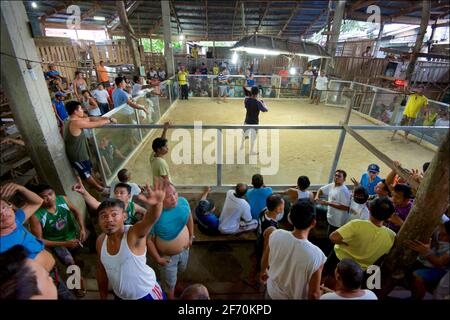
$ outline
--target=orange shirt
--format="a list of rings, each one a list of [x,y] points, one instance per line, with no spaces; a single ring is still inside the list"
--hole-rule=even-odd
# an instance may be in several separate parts
[[[99,82],[109,82],[109,77],[107,72],[105,68],[106,67],[98,66],[97,69],[97,71]]]

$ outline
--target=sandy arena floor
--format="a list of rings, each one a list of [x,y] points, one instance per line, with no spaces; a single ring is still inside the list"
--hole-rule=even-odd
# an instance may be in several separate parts
[[[264,175],[265,184],[295,184],[298,176],[307,175],[313,184],[323,184],[327,182],[338,141],[340,130],[279,130],[279,158],[278,173],[271,175]],[[194,98],[187,101],[179,100],[163,118],[160,123],[170,119],[176,124],[191,124],[195,121],[201,121],[205,124],[242,124],[245,116],[245,110],[241,99],[230,100],[225,104],[206,98]],[[309,104],[307,100],[266,100],[270,112],[260,114],[260,124],[299,125],[305,124],[314,125],[337,125],[344,117],[344,108],[328,107],[323,104],[317,106]],[[399,135],[394,141],[390,141],[391,131],[357,131],[380,150],[393,159],[399,160],[406,168],[421,168],[423,163],[432,159],[434,152],[413,142],[406,144]],[[174,183],[178,185],[216,185],[216,165],[198,164],[174,164],[171,158],[171,152],[179,142],[170,140],[174,130],[169,129],[167,137],[169,141],[169,154],[166,156]],[[370,163],[378,163],[381,168],[381,177],[385,177],[389,171],[388,167],[382,163],[350,136],[347,134],[338,167],[348,172],[347,184],[351,184],[350,177],[360,177]],[[260,173],[261,168],[268,168],[269,164],[261,164],[259,155],[256,164],[249,164],[248,153],[248,139],[246,145],[246,164],[223,164],[222,184],[234,184],[240,182],[250,183],[252,174]],[[125,167],[131,171],[135,182],[144,183],[150,179],[149,157],[151,152],[151,143],[154,137],[161,134],[160,130],[151,136]],[[370,125],[374,124],[353,113],[349,124],[360,125]],[[230,143],[229,135],[224,134],[224,162],[227,142]],[[276,169],[276,159],[272,156],[272,164]],[[203,147],[207,146],[210,142],[204,142]],[[267,149],[271,150],[272,146],[270,142]],[[240,144],[239,138],[236,152]]]

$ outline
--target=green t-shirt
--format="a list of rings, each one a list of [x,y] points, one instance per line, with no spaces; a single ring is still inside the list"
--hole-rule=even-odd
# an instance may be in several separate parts
[[[171,180],[170,173],[168,164],[167,163],[163,158],[159,157],[154,157],[156,156],[153,152],[150,158],[150,162],[152,170],[153,177],[169,176],[168,177],[171,182]]]
[[[128,217],[125,221],[124,225],[133,225],[138,221],[138,217],[136,215],[135,209],[135,205],[133,201],[130,201],[126,210]]]
[[[50,212],[46,209],[41,207],[35,214],[39,221],[42,227],[42,235],[44,239],[51,241],[66,241],[71,240],[77,238],[78,229],[77,224],[73,215],[68,206],[68,205],[63,196],[58,195],[56,198],[56,212],[54,213]]]

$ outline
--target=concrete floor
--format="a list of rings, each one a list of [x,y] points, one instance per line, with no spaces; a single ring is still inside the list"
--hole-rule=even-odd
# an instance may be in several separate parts
[[[266,184],[295,184],[298,175],[307,175],[313,184],[323,184],[327,182],[337,145],[340,130],[280,130],[277,143],[279,150],[279,171],[273,175],[264,175]],[[323,104],[313,105],[302,99],[266,100],[270,112],[260,114],[260,124],[299,125],[337,125],[344,117],[344,108],[328,107]],[[192,124],[196,121],[200,121],[204,124],[242,124],[245,116],[242,99],[234,99],[225,104],[219,104],[207,97],[177,101],[160,121],[172,120],[176,124]],[[421,168],[423,163],[432,159],[434,152],[414,142],[406,144],[399,135],[394,141],[390,141],[391,131],[357,131],[365,138],[392,159],[399,160],[406,168]],[[172,178],[176,185],[187,185],[192,184],[211,185],[216,183],[216,165],[198,164],[174,164],[171,152],[179,142],[170,140],[175,129],[168,130],[169,154],[165,157],[170,167]],[[350,177],[360,177],[370,163],[378,163],[381,168],[381,176],[385,177],[390,169],[347,134],[338,167],[347,171],[349,177],[346,183],[350,183]],[[161,131],[159,130],[149,137],[147,141],[125,166],[131,171],[135,182],[142,183],[148,182],[150,178],[149,159],[151,152],[151,142]],[[249,164],[248,154],[245,164],[223,164],[223,184],[234,184],[240,182],[250,182],[252,175],[268,165],[262,165],[259,157],[256,164]],[[353,112],[349,124],[360,125],[372,125],[374,124]],[[232,140],[230,134],[224,134],[224,147]],[[270,150],[273,143],[269,143],[266,149]],[[209,143],[204,141],[203,148]]]

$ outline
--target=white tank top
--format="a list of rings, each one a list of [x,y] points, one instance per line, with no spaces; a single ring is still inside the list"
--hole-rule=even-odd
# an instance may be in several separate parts
[[[143,255],[137,256],[132,253],[127,243],[127,235],[128,231],[131,226],[125,226],[125,231],[121,243],[119,251],[116,255],[110,255],[107,251],[107,242],[108,236],[105,236],[101,250],[101,261],[106,271],[109,281],[112,285],[115,294],[120,298],[126,300],[136,300],[142,298],[151,293],[153,288],[157,285],[155,273],[146,263],[146,250]]]
[[[298,195],[298,200],[303,199],[310,199],[310,191],[302,191],[298,189],[297,191]]]

